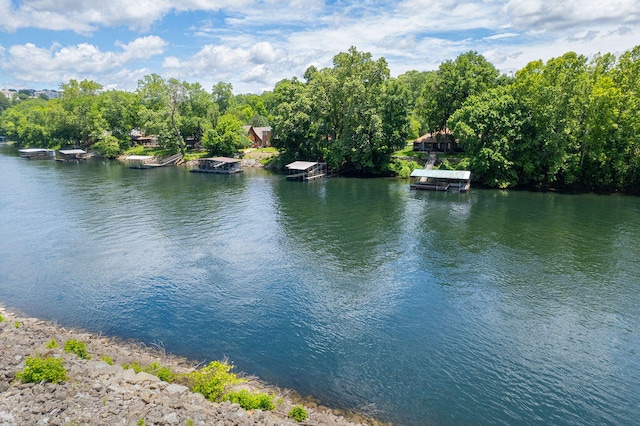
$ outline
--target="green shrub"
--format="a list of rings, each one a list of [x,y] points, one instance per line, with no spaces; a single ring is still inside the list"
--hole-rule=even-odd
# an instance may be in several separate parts
[[[230,372],[233,366],[229,364],[216,361],[214,361],[201,369],[189,373],[183,377],[187,385],[192,391],[200,393],[208,399],[212,401],[218,400],[223,394],[226,387],[237,383],[246,382],[245,380],[238,378],[236,374]]]
[[[308,413],[305,408],[301,405],[296,405],[289,411],[288,416],[297,422],[301,422],[307,419],[308,419]]]
[[[15,328],[19,328],[21,327],[21,323],[16,321],[15,323],[14,321],[14,326]]]
[[[123,364],[122,368],[126,370],[129,369],[133,369],[135,373],[138,373],[143,370],[137,362],[133,362],[132,364]]]
[[[55,358],[51,357],[43,358],[36,356],[34,357],[28,357],[25,364],[25,368],[16,374],[16,378],[24,383],[38,383],[42,381],[47,381],[53,383],[64,381],[68,379],[64,365],[64,361],[59,358]]]
[[[1,313],[0,315],[0,323],[3,322],[5,318],[4,317]]]
[[[388,168],[389,172],[399,177],[404,179],[409,178],[413,170],[417,169],[422,167],[418,163],[414,161],[409,161],[395,158],[389,163]]]
[[[86,349],[86,346],[84,342],[79,341],[72,339],[65,342],[64,349],[65,353],[71,353],[76,354],[79,358],[84,359],[89,359],[90,357]]]
[[[252,410],[259,409],[265,411],[270,411],[276,409],[273,401],[274,397],[273,395],[269,395],[265,393],[251,393],[245,389],[243,389],[236,392],[231,392],[224,395],[223,400],[239,404],[244,410]]]
[[[143,371],[156,376],[163,381],[168,382],[173,381],[175,375],[171,369],[163,366],[156,362],[152,362],[152,363],[145,367]]]
[[[51,349],[58,348],[59,346],[55,338],[54,338],[46,344],[46,348]]]
[[[106,356],[107,355],[102,355],[101,358],[101,360],[109,365],[113,365],[114,362],[112,357]]]

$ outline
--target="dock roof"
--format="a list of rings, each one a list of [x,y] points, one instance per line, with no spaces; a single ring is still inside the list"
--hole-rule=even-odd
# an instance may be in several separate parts
[[[296,161],[294,162],[286,165],[287,168],[291,170],[298,170],[303,171],[308,169],[318,164],[317,162]]]
[[[440,179],[459,180],[469,180],[471,172],[463,170],[444,170],[422,169],[416,169],[411,173],[411,177],[419,177]]]
[[[225,163],[236,163],[240,161],[239,159],[226,157],[213,157],[211,158],[202,158],[201,160],[215,161]]]
[[[87,152],[81,149],[69,149],[67,150],[59,150],[60,153],[64,155],[69,155],[84,154]]]
[[[44,148],[25,148],[23,149],[19,149],[19,152],[24,153],[30,153],[47,152],[52,151],[52,150]]]

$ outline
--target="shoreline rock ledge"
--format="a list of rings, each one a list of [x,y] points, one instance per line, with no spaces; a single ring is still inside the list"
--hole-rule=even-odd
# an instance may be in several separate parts
[[[293,406],[303,403],[310,417],[301,424],[348,426],[363,424],[381,424],[366,417],[338,412],[309,401],[303,401],[293,392],[272,387],[251,378],[242,387],[276,395],[280,402],[274,411],[246,410],[231,402],[215,403],[181,385],[164,382],[154,375],[122,368],[135,362],[142,366],[156,362],[178,373],[185,373],[196,369],[193,364],[184,359],[165,354],[161,348],[150,348],[134,342],[128,342],[89,333],[79,329],[68,329],[51,322],[21,316],[0,306],[0,314],[4,319],[0,324],[0,425],[234,425],[300,425],[286,415]],[[69,380],[57,383],[23,383],[16,379],[16,373],[24,369],[27,356],[54,356],[63,359]],[[90,359],[81,359],[73,353],[66,353],[62,348],[65,342],[73,339],[85,343]],[[54,338],[60,347],[46,348]]]

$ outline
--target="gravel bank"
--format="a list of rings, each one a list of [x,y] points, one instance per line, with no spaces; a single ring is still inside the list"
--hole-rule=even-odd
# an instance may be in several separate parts
[[[286,416],[289,410],[301,401],[294,393],[268,386],[254,379],[241,386],[277,395],[282,401],[274,411],[246,411],[236,404],[211,402],[181,385],[164,382],[152,375],[142,372],[136,374],[132,369],[123,369],[122,365],[136,363],[142,366],[157,362],[181,373],[193,371],[196,367],[186,360],[165,354],[159,349],[88,333],[81,330],[64,328],[50,322],[24,317],[0,307],[0,314],[5,318],[0,324],[0,425],[143,425],[296,425],[294,421]],[[62,358],[69,377],[67,381],[55,384],[50,383],[24,384],[14,378],[16,373],[23,369],[27,358],[37,354]],[[340,426],[377,423],[372,420],[357,416],[350,416],[349,421],[340,413],[310,402],[305,402],[309,417],[303,424],[312,425],[335,425]],[[85,360],[63,351],[64,342],[72,339],[84,342],[91,357]],[[45,347],[54,338],[61,347],[50,349]],[[103,355],[114,360],[112,365],[101,360]]]

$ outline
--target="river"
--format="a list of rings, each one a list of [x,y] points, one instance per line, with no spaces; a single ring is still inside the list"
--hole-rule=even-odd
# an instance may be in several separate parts
[[[133,338],[198,361],[227,358],[241,371],[259,376],[263,380],[313,396],[334,407],[365,409],[383,420],[403,425],[632,424],[640,420],[640,197],[579,195],[472,189],[467,195],[410,191],[406,180],[333,178],[313,183],[287,182],[283,176],[256,169],[230,176],[190,173],[181,166],[137,171],[112,160],[65,163],[22,159],[7,145],[0,147],[0,303],[29,315],[124,338]]]

